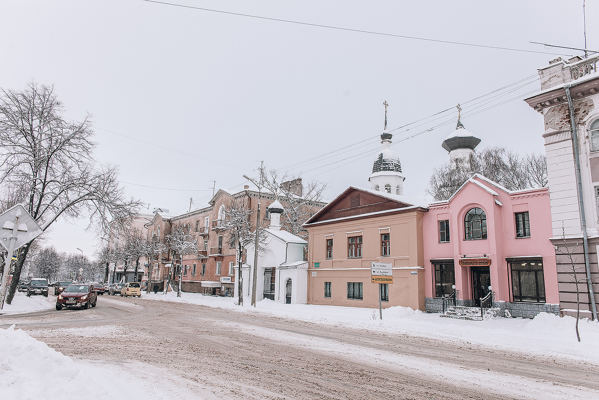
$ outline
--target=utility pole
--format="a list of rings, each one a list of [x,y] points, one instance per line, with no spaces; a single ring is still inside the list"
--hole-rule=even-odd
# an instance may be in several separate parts
[[[256,218],[255,237],[255,246],[253,267],[252,282],[252,293],[251,304],[254,308],[256,305],[256,290],[258,258],[258,253],[260,230],[260,222],[261,200],[261,189],[263,185],[264,172],[263,169],[263,161],[261,161],[261,165],[259,171],[260,178],[258,182],[244,175],[244,177],[255,185],[258,189],[258,198]]]

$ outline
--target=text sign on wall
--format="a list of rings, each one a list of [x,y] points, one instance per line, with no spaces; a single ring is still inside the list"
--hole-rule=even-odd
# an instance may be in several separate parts
[[[459,263],[462,267],[466,267],[481,266],[487,267],[491,265],[491,259],[489,258],[460,258]]]
[[[383,263],[371,262],[371,283],[393,283],[392,272],[392,263]]]

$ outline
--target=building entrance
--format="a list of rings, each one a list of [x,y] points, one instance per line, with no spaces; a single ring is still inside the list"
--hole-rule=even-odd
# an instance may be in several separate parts
[[[489,288],[491,285],[490,276],[490,272],[489,267],[471,267],[472,287],[473,300],[475,306],[480,306],[480,299],[485,297],[489,292]]]

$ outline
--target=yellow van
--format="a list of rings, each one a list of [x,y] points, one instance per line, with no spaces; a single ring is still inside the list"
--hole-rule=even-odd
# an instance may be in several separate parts
[[[124,297],[133,296],[141,297],[141,290],[140,283],[138,282],[130,282],[125,284],[125,285],[121,290],[121,296],[126,296]]]

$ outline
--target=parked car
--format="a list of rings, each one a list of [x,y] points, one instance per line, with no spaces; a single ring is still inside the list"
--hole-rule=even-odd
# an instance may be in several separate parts
[[[27,287],[27,296],[38,294],[41,294],[48,298],[48,290],[49,292],[48,284],[48,280],[43,278],[33,278],[29,283]]]
[[[54,294],[57,295],[58,295],[64,291],[64,289],[73,283],[72,281],[57,281],[54,285]]]
[[[94,290],[97,294],[102,295],[104,294],[106,290],[104,284],[102,283],[93,283]]]
[[[122,283],[114,283],[110,285],[108,291],[109,295],[113,295],[121,294],[121,289],[126,285]]]
[[[133,296],[141,297],[141,286],[139,282],[128,282],[130,283],[126,283],[124,287],[122,287],[121,292],[121,296],[126,296],[124,297]]]
[[[58,295],[56,305],[56,311],[66,307],[79,307],[87,309],[91,306],[95,307],[97,303],[97,295],[94,290],[94,286],[90,284],[71,284],[64,289],[62,293]]]
[[[20,281],[18,285],[18,291],[21,292],[27,292],[28,284],[29,286],[29,281]]]

